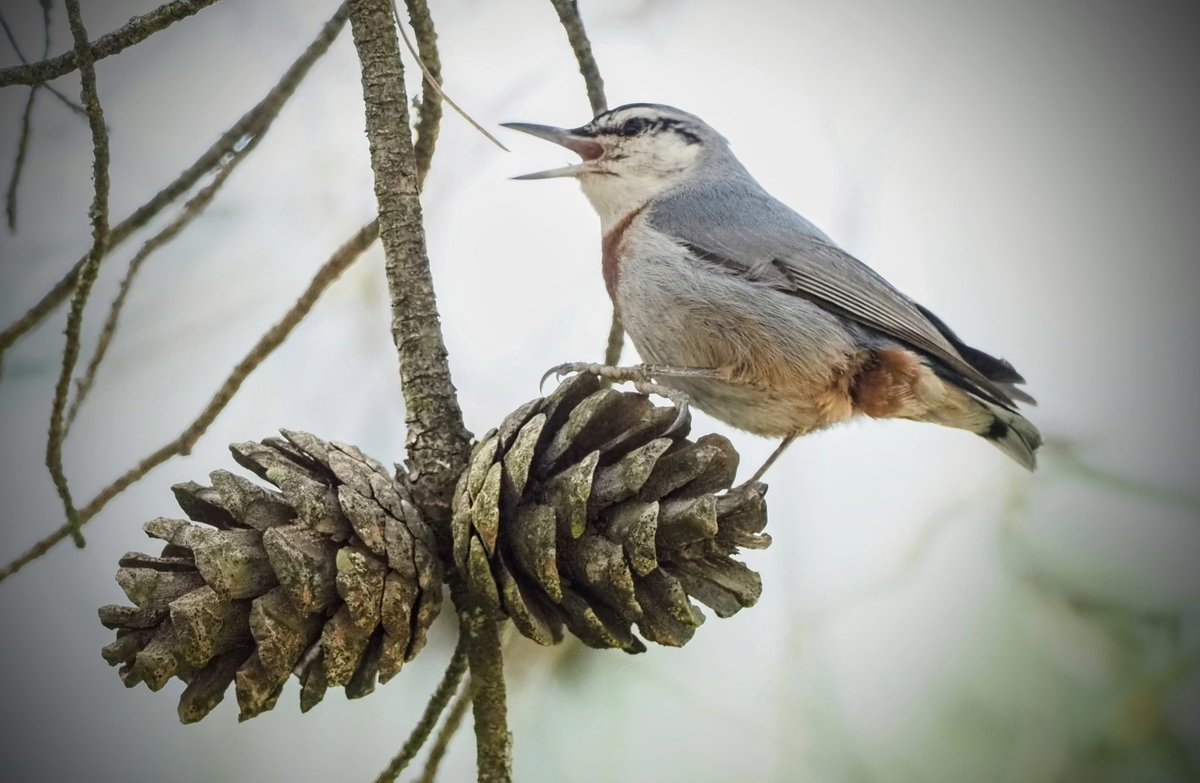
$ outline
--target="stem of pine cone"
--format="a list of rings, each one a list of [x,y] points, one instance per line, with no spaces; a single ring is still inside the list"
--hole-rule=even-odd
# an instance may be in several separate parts
[[[385,265],[392,310],[392,331],[399,358],[402,387],[406,406],[408,469],[415,499],[443,542],[448,538],[451,497],[456,480],[467,464],[470,435],[465,428],[449,369],[425,243],[416,166],[407,108],[408,104],[391,0],[353,0],[349,4],[352,32],[361,68],[367,130],[379,212],[379,232],[385,255]],[[501,650],[497,623],[470,601],[455,574],[450,573],[451,587],[468,639],[468,658],[472,677],[479,685],[474,703],[477,743],[477,772],[480,781],[510,781],[510,737],[507,726]]]

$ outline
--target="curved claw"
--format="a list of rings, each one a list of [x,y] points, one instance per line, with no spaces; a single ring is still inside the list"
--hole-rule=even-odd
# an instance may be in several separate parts
[[[664,436],[670,435],[678,430],[688,418],[690,410],[689,402],[685,396],[682,400],[671,400],[676,403],[677,416],[670,426],[663,433]]]
[[[559,366],[552,367],[543,374],[539,380],[538,391],[539,395],[543,394],[544,386],[547,379],[552,375],[558,375],[559,371],[563,365],[557,365]]]
[[[544,373],[539,382],[539,394],[541,394],[545,383],[548,378],[553,375],[561,378],[562,376],[573,373],[588,372],[602,375],[601,370],[605,369],[598,365],[580,362],[567,362],[552,367]]]

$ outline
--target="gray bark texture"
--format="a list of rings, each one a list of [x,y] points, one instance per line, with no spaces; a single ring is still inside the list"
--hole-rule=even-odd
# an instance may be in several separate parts
[[[393,24],[393,8],[390,0],[356,0],[349,4],[352,32],[361,65],[366,121],[379,213],[379,225],[393,316],[392,330],[399,357],[402,387],[406,405],[408,471],[415,498],[448,552],[451,496],[456,482],[467,463],[470,437],[464,425],[448,365],[425,244],[417,173],[397,36]],[[475,603],[457,575],[450,573],[450,584],[467,638],[469,667],[475,684],[474,707],[478,780],[491,782],[511,780],[511,739],[507,726],[506,700],[498,620]]]

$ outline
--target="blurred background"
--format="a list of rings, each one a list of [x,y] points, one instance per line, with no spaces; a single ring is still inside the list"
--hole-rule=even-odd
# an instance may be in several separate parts
[[[801,439],[769,473],[772,548],[746,556],[765,582],[759,606],[705,626],[685,649],[654,648],[642,656],[513,642],[508,664],[517,780],[1200,781],[1200,495],[1197,465],[1199,164],[1194,9],[1150,2],[857,3],[582,0],[582,9],[612,105],[645,100],[676,105],[710,121],[766,187],[947,322],[970,343],[1010,359],[1041,404],[1029,414],[1049,438],[1034,475],[965,433],[901,422],[862,422]],[[124,599],[112,576],[122,552],[147,549],[142,521],[179,514],[168,486],[233,466],[225,445],[291,427],[354,443],[385,462],[403,459],[404,418],[378,245],[326,294],[303,325],[249,381],[189,457],[172,460],[114,501],[89,527],[85,551],[66,543],[0,586],[1,768],[8,780],[371,780],[400,746],[440,675],[454,640],[450,622],[439,622],[429,648],[395,679],[358,703],[335,693],[302,717],[293,680],[274,711],[238,726],[232,696],[198,726],[176,723],[177,680],[160,693],[125,688],[98,653],[110,639],[94,609]],[[510,176],[567,162],[552,146],[496,128],[504,120],[575,126],[590,118],[581,77],[552,7],[540,0],[434,2],[447,92],[512,147],[505,155],[448,110],[423,200],[432,262],[452,367],[469,428],[480,434],[537,392],[537,378],[552,364],[600,357],[611,311],[599,274],[598,221],[573,182],[510,182]],[[355,51],[347,29],[199,222],[145,265],[106,363],[66,445],[66,470],[82,500],[182,430],[256,338],[283,313],[335,247],[374,214]],[[112,144],[112,217],[121,219],[170,180],[271,87],[337,3],[227,0],[96,66]],[[90,245],[91,149],[88,124],[43,93],[36,105],[15,233],[0,230],[0,323],[20,316]],[[63,521],[43,460],[52,389],[61,363],[63,309],[5,355],[0,391],[1,556],[6,563]],[[84,320],[89,347],[129,258],[161,219],[107,259]],[[26,88],[0,89],[0,177],[10,176]],[[93,39],[155,6],[150,0],[112,0],[83,8]],[[27,54],[41,52],[40,11],[27,1],[3,12]],[[750,471],[774,446],[698,415],[692,431],[729,434]],[[473,779],[474,740],[467,726],[452,746],[442,780]],[[70,48],[64,12],[54,5],[54,52]],[[419,94],[418,72],[407,60],[411,95]],[[77,97],[74,74],[54,83]],[[0,65],[19,62],[1,41]]]

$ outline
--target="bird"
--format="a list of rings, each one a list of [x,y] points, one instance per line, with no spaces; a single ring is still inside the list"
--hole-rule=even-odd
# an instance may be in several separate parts
[[[678,404],[690,404],[737,429],[781,441],[747,483],[757,481],[797,437],[860,417],[909,419],[965,430],[986,439],[1022,466],[1033,471],[1042,439],[1037,427],[1018,411],[1018,403],[1036,404],[1020,387],[1026,381],[1009,362],[970,346],[929,309],[905,295],[801,215],[768,193],[738,160],[725,137],[695,115],[667,105],[634,102],[603,112],[574,129],[513,121],[502,126],[560,145],[580,156],[581,162],[513,179],[575,178],[601,220],[601,274],[616,313],[645,364],[624,368],[577,362],[557,366],[550,373],[588,372],[662,391]]]

